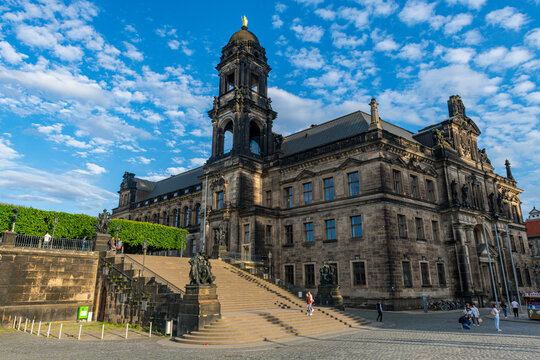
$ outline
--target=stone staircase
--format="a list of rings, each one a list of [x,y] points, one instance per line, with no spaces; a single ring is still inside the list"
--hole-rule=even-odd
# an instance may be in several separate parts
[[[201,345],[228,345],[249,343],[318,333],[335,331],[367,324],[366,320],[332,308],[316,308],[312,316],[307,316],[305,301],[274,284],[250,274],[220,260],[211,260],[213,274],[216,276],[218,298],[221,304],[222,318],[201,329],[174,339],[178,343]],[[176,286],[183,289],[189,282],[189,264],[187,258],[146,256],[145,266],[149,269]],[[142,256],[130,255],[137,261],[142,263]]]

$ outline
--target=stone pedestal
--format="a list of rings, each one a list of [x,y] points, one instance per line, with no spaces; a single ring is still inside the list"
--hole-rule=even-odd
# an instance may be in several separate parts
[[[107,251],[108,249],[108,243],[111,239],[111,235],[109,234],[97,233],[95,236],[95,246],[94,251]]]
[[[327,305],[335,307],[344,310],[343,302],[343,298],[340,293],[339,289],[339,285],[319,285],[317,294],[316,301],[319,305]]]
[[[177,332],[177,336],[193,331],[197,331],[221,317],[221,308],[216,291],[216,285],[186,285],[186,291],[179,309]]]
[[[225,245],[221,245],[215,244],[213,248],[212,257],[212,258],[217,259],[221,258],[223,254],[227,253],[227,248]]]
[[[13,247],[15,246],[15,241],[17,234],[16,232],[7,231],[7,230],[3,232],[2,242],[1,244],[2,246]]]

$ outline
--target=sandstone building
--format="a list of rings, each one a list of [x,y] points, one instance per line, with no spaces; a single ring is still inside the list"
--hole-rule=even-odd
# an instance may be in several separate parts
[[[529,213],[529,216],[525,222],[528,240],[531,248],[532,258],[533,256],[534,273],[537,284],[540,284],[540,211],[534,207]]]
[[[272,275],[303,288],[315,291],[319,281],[319,269],[325,262],[334,266],[346,303],[362,306],[383,298],[386,305],[395,309],[417,307],[423,294],[433,299],[465,298],[485,301],[496,293],[503,296],[504,278],[513,273],[512,259],[523,289],[533,288],[531,255],[522,218],[519,196],[521,192],[507,162],[507,176],[496,175],[484,149],[477,149],[477,138],[482,132],[467,115],[460,96],[451,96],[448,102],[449,117],[414,134],[379,118],[376,99],[371,99],[371,114],[358,111],[287,136],[274,133],[272,127],[277,117],[267,93],[268,64],[264,49],[255,35],[243,26],[223,48],[219,65],[219,90],[209,114],[213,125],[212,155],[204,166],[157,182],[140,179],[126,171],[120,190],[119,206],[113,210],[113,217],[184,227],[189,230],[188,248],[190,253],[203,249],[211,255],[220,234],[228,251],[247,259],[259,258],[270,263]]]

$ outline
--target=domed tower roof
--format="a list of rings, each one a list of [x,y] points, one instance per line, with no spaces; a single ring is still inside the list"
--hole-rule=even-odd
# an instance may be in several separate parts
[[[251,41],[259,45],[259,42],[257,38],[253,33],[248,30],[247,29],[247,24],[248,22],[246,17],[244,16],[242,19],[243,25],[240,30],[233,34],[229,40],[229,44],[235,41],[245,42],[250,41]]]

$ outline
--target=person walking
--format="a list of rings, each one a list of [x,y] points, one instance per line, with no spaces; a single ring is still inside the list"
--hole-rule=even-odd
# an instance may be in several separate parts
[[[378,321],[382,322],[383,314],[383,310],[381,301],[379,300],[376,305],[376,308],[378,313],[377,320],[375,321],[379,322]]]
[[[477,305],[473,304],[471,309],[472,315],[472,322],[474,326],[480,326],[479,321],[480,317],[479,310],[476,306]]]
[[[507,318],[507,306],[506,302],[502,298],[500,305],[503,312],[504,317]]]
[[[87,236],[84,236],[82,240],[82,251],[85,251],[86,250],[87,242]]]
[[[314,300],[312,295],[310,291],[308,291],[306,295],[306,301],[308,305],[307,310],[308,311],[307,316],[312,316],[313,310],[313,304]]]
[[[519,304],[516,300],[515,297],[511,304],[513,311],[513,312],[515,318],[519,318]]]
[[[123,253],[123,244],[120,238],[118,236],[116,244],[116,253],[119,254]]]
[[[43,243],[43,248],[50,248],[51,236],[47,230],[45,236],[44,234]]]
[[[500,321],[499,315],[499,311],[497,307],[497,304],[494,303],[492,306],[491,313],[494,317],[494,321],[495,327],[499,332],[502,331],[499,326],[499,319]]]

